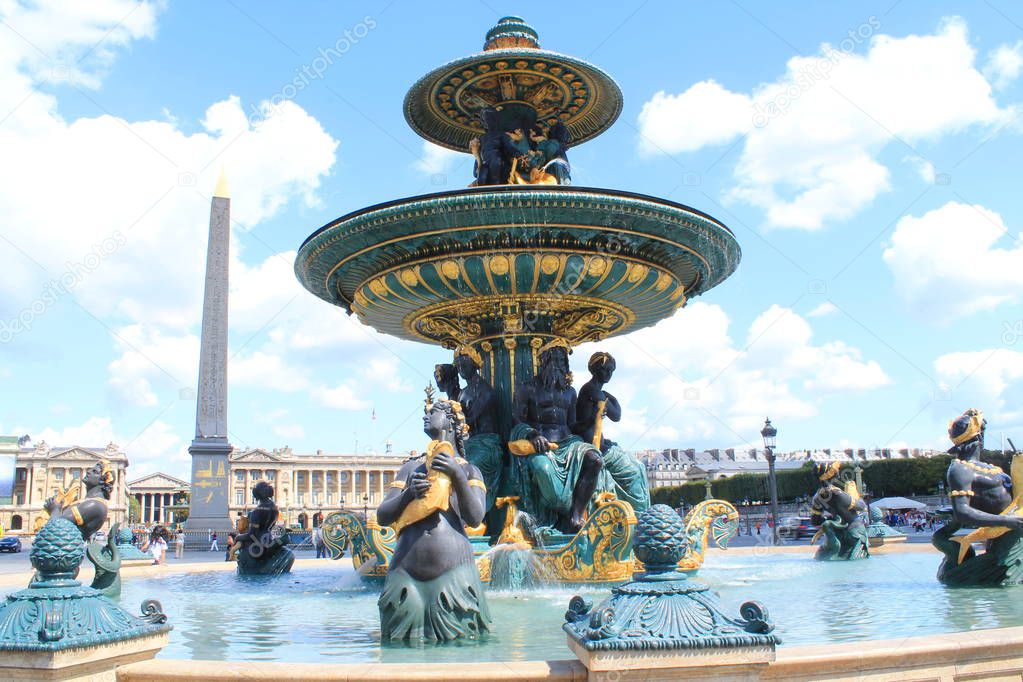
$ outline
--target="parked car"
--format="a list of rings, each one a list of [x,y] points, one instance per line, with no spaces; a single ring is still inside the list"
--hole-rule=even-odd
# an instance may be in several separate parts
[[[789,539],[794,539],[798,540],[807,537],[811,537],[817,532],[818,527],[812,524],[809,517],[796,517],[783,517],[779,525],[778,530],[779,537]]]
[[[22,544],[19,538],[12,536],[7,536],[0,539],[0,552],[9,552],[14,553],[22,551]]]

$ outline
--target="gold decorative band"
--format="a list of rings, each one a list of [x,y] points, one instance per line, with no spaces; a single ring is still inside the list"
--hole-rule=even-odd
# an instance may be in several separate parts
[[[975,494],[975,492],[971,490],[954,490],[950,492],[950,497],[961,497],[959,496],[973,497]]]
[[[75,520],[76,525],[80,526],[85,522],[76,504],[70,507],[70,509]]]
[[[477,479],[468,479],[468,485],[473,487],[477,487],[481,489],[485,492],[486,491],[486,487],[485,483],[481,480]]]
[[[949,436],[954,445],[960,445],[978,436],[983,429],[985,423],[982,411],[972,408],[965,412],[963,416],[969,417],[969,422],[965,431],[957,436],[952,436],[952,429],[956,419],[949,423]]]
[[[406,482],[399,480],[395,480],[390,483],[389,487],[399,489],[404,489],[406,486]]]

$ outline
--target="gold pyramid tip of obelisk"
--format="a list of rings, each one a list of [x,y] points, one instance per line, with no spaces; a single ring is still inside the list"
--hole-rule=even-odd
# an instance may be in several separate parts
[[[230,198],[225,170],[223,165],[212,197],[229,199]]]

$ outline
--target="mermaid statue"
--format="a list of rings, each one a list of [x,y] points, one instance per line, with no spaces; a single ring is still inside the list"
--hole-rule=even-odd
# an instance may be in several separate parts
[[[945,555],[938,569],[938,580],[946,585],[959,586],[980,586],[1013,585],[1023,582],[1023,479],[1023,456],[1015,454],[1012,460],[1010,477],[998,466],[981,462],[986,424],[982,412],[971,408],[950,423],[948,431],[953,447],[948,451],[956,457],[950,464],[946,476],[952,504],[951,520],[934,532],[931,543]],[[983,553],[978,555],[972,544],[981,542],[985,544]],[[976,529],[966,534],[955,535],[962,528]]]
[[[604,388],[611,378],[616,368],[616,361],[608,352],[597,352],[591,356],[588,363],[591,379],[583,385],[579,392],[576,408],[577,422],[573,430],[584,440],[600,449],[604,468],[613,480],[617,497],[628,502],[637,514],[650,507],[650,495],[645,466],[633,455],[627,452],[616,443],[603,437],[602,423],[605,416],[613,422],[620,422],[622,412],[618,400]]]
[[[829,463],[815,463],[814,469],[820,484],[811,504],[811,522],[821,526],[810,544],[823,537],[823,541],[815,555],[816,560],[851,560],[867,558],[869,554],[869,542],[867,530],[861,515],[867,510],[854,481],[848,481],[842,488],[836,482],[841,466],[838,461]]]
[[[59,516],[74,523],[86,544],[86,555],[95,568],[94,578],[91,586],[109,597],[117,597],[120,593],[121,583],[119,573],[121,562],[117,546],[120,524],[114,524],[104,542],[93,540],[93,536],[106,522],[108,514],[108,504],[114,485],[115,477],[109,462],[102,460],[85,471],[81,481],[86,490],[84,499],[78,500],[79,487],[74,484],[61,494],[50,498],[43,506],[50,517]]]
[[[424,455],[407,462],[399,471],[377,511],[377,523],[393,527],[397,536],[395,549],[378,603],[382,640],[412,643],[478,638],[489,631],[490,615],[465,526],[477,526],[482,522],[487,491],[479,469],[465,459],[465,442],[468,431],[461,405],[456,401],[433,398],[433,387],[428,386],[423,430],[432,439]]]
[[[256,506],[248,515],[248,522],[244,525],[245,531],[237,535],[233,547],[237,556],[237,572],[241,575],[277,575],[289,572],[294,562],[294,554],[287,546],[289,539],[286,533],[280,532],[276,524],[279,514],[277,506],[273,499],[274,487],[265,481],[260,481],[252,489],[253,498],[256,502]]]

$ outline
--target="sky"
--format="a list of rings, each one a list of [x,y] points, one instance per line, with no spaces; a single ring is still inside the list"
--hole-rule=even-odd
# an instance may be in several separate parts
[[[293,275],[294,252],[309,233],[339,215],[385,200],[464,187],[472,180],[469,157],[430,145],[406,126],[401,107],[406,88],[431,68],[481,49],[485,32],[505,14],[520,14],[538,30],[542,47],[587,59],[610,73],[623,89],[625,109],[608,133],[570,150],[575,185],[627,190],[666,198],[708,212],[732,228],[744,253],[736,274],[655,327],[577,349],[571,360],[577,378],[597,347],[615,354],[619,368],[608,389],[623,402],[624,418],[605,432],[628,449],[755,447],[766,415],[777,425],[780,451],[834,447],[947,447],[946,422],[970,406],[985,410],[994,444],[1005,434],[1023,445],[1023,215],[1016,164],[1023,155],[1023,9],[1009,1],[935,2],[560,2],[530,11],[494,0],[452,3],[387,2],[329,3],[0,0],[0,382],[0,432],[59,445],[122,446],[136,475],[158,471],[186,477],[194,423],[201,306],[210,195],[223,168],[232,196],[229,431],[234,446],[336,452],[422,449],[422,389],[447,351],[381,335],[302,289]]]

